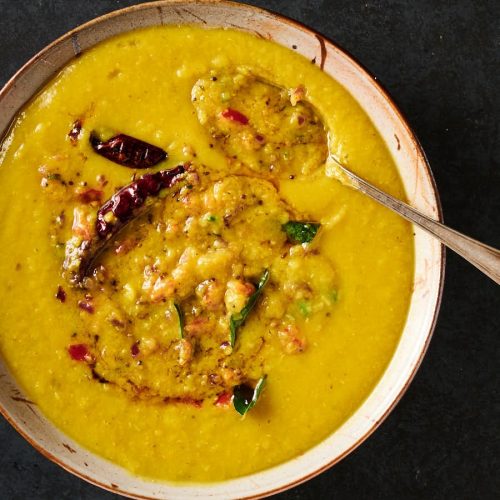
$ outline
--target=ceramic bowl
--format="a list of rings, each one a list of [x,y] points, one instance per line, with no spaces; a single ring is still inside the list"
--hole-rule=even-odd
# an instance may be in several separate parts
[[[380,424],[402,396],[416,372],[431,338],[440,304],[444,266],[444,250],[436,240],[415,228],[415,264],[414,287],[408,316],[400,342],[386,371],[368,398],[342,426],[322,442],[301,456],[273,468],[252,475],[218,483],[186,485],[150,481],[133,476],[123,469],[87,451],[55,428],[25,396],[0,359],[0,410],[8,421],[40,452],[70,472],[103,488],[135,498],[255,498],[276,493],[305,481],[335,464],[363,442]],[[5,86],[0,93],[0,137],[5,134],[13,118],[38,89],[76,55],[107,38],[126,31],[154,25],[191,23],[208,28],[223,26],[250,32],[297,51],[312,60],[341,84],[352,94],[372,120],[391,152],[403,181],[410,204],[435,219],[441,219],[440,204],[431,171],[419,143],[395,105],[374,78],[343,50],[310,29],[283,17],[249,6],[230,2],[209,0],[200,2],[188,1],[161,1],[134,6],[105,15],[79,27],[55,41],[30,60]]]

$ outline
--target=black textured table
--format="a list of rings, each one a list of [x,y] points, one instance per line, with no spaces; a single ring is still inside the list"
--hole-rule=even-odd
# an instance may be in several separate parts
[[[298,19],[341,45],[362,62],[392,94],[416,132],[428,156],[441,195],[446,223],[494,246],[500,247],[500,2],[496,0],[415,1],[379,0],[273,0],[248,2]],[[372,437],[338,465],[304,485],[278,496],[283,499],[392,499],[421,498],[457,499],[492,498],[500,496],[500,406],[498,369],[500,358],[500,288],[458,257],[448,251],[445,289],[441,312],[430,348],[413,384],[395,410]],[[29,57],[64,32],[94,17],[137,2],[125,0],[0,0],[0,84],[4,83]],[[41,456],[0,417],[0,499],[111,499],[115,496],[75,478]]]

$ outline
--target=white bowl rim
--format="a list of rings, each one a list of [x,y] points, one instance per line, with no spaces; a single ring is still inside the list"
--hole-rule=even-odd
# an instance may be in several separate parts
[[[266,15],[276,23],[290,27],[317,38],[321,46],[321,59],[326,46],[343,56],[352,65],[353,69],[368,79],[369,83],[385,100],[413,143],[414,149],[432,192],[433,215],[439,222],[443,220],[441,203],[435,180],[424,152],[412,129],[390,95],[370,72],[346,50],[306,25],[282,15],[257,7],[228,0],[159,0],[151,2],[137,4],[107,13],[78,26],[64,34],[45,47],[30,59],[8,80],[0,91],[0,108],[4,98],[14,91],[17,83],[38,63],[55,48],[69,40],[73,43],[76,58],[79,54],[78,35],[115,18],[155,8],[160,8],[183,4],[190,5],[221,5],[227,8],[245,10],[256,15]],[[373,422],[367,431],[341,453],[326,463],[310,471],[305,475],[281,483],[277,487],[238,497],[248,499],[260,498],[276,494],[298,485],[316,476],[336,464],[366,440],[387,417],[405,393],[419,368],[427,349],[434,331],[441,303],[444,283],[445,257],[444,247],[439,245],[438,267],[435,271],[436,279],[434,286],[433,313],[428,325],[424,341],[420,347],[418,356],[413,363],[411,372],[404,377],[404,381],[398,391],[385,406],[385,410],[381,416]],[[119,486],[102,482],[70,465],[65,459],[55,455],[46,449],[32,434],[26,423],[22,423],[10,414],[10,412],[0,400],[0,413],[37,451],[69,472],[86,481],[109,491],[133,498],[150,499],[163,498],[158,496],[146,496]],[[228,485],[250,477],[261,475],[268,470],[264,470],[253,475],[213,484]],[[196,483],[186,488],[196,488],[206,491],[212,483]],[[70,60],[61,66],[54,68],[51,76],[44,79],[42,86]],[[14,112],[15,116],[30,99],[26,99]],[[211,498],[228,498],[227,496],[208,493]],[[3,134],[0,132],[0,141],[10,130],[5,125]],[[279,468],[295,460],[293,459],[273,468]],[[198,24],[194,18],[188,24]],[[0,131],[2,130],[2,119],[0,115]],[[304,453],[309,455],[316,447]],[[38,90],[31,93],[30,97],[37,94]],[[26,403],[20,396],[20,403]],[[234,29],[246,30],[239,26]],[[381,378],[377,383],[377,388],[381,382]],[[171,482],[170,487],[177,488]],[[8,123],[13,122],[10,116]],[[189,498],[183,495],[178,498]],[[324,61],[320,62],[322,69]]]

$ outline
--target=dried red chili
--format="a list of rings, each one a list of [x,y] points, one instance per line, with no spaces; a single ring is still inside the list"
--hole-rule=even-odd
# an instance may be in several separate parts
[[[92,267],[95,260],[103,250],[108,242],[128,223],[142,214],[148,206],[146,203],[148,198],[158,195],[161,190],[171,187],[181,179],[186,170],[182,164],[172,169],[160,171],[152,174],[147,174],[132,182],[118,191],[98,210],[95,228],[95,235],[90,239],[83,240],[78,247],[67,248],[64,269],[71,269],[69,280],[78,285],[87,276]]]
[[[151,174],[147,174],[125,186],[116,193],[98,210],[97,215],[96,227],[97,233],[100,238],[107,238],[111,235],[116,233],[121,227],[139,215],[148,197],[155,196],[163,189],[171,187],[176,181],[179,175],[185,173],[185,168],[181,165],[169,170],[164,170]],[[109,220],[107,214],[111,213],[114,217]]]
[[[244,114],[236,110],[231,108],[227,108],[221,112],[221,116],[231,121],[233,121],[241,124],[244,125],[248,124],[249,120]]]
[[[162,149],[146,142],[124,134],[117,135],[104,142],[100,140],[96,133],[92,132],[90,136],[90,142],[95,152],[109,160],[127,167],[142,169],[152,167],[167,158],[167,153]]]

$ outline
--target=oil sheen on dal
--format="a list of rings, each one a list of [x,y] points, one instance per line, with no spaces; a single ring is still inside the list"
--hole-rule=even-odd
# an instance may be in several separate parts
[[[276,465],[308,450],[338,428],[366,398],[385,369],[395,349],[405,321],[412,289],[413,241],[410,225],[370,200],[317,172],[280,177],[278,182],[237,170],[200,122],[190,96],[194,84],[209,73],[237,67],[251,68],[285,88],[303,88],[330,131],[330,147],[361,175],[397,197],[405,195],[393,161],[377,131],[352,97],[337,83],[302,56],[266,40],[231,30],[205,30],[193,27],[158,27],[119,36],[103,43],[71,62],[21,113],[4,144],[0,159],[0,180],[5,188],[1,199],[0,298],[3,305],[0,320],[0,352],[29,397],[61,429],[89,449],[139,475],[178,481],[214,481],[245,475]],[[121,278],[115,291],[123,308],[113,311],[113,293],[92,293],[91,311],[75,304],[86,298],[61,278],[64,243],[70,236],[75,195],[98,185],[104,200],[131,180],[132,171],[96,155],[87,139],[90,131],[99,127],[133,136],[164,148],[170,156],[161,169],[192,162],[200,180],[179,209],[170,198],[153,208],[152,217],[162,223],[150,231],[147,217],[120,236],[120,243],[133,246],[137,234],[141,245],[105,253],[101,263]],[[182,343],[176,337],[175,311],[163,294],[157,302],[164,308],[135,325],[133,336],[142,351],[132,356],[127,373],[110,363],[95,366],[111,383],[100,383],[85,364],[68,356],[68,344],[94,341],[125,358],[130,355],[130,338],[117,333],[126,317],[138,318],[138,303],[144,293],[155,304],[154,284],[166,274],[179,273],[177,294],[193,309],[190,293],[200,282],[199,301],[212,297],[209,279],[232,280],[222,270],[237,265],[230,252],[219,252],[213,260],[206,258],[222,239],[229,249],[244,242],[243,282],[254,282],[266,266],[272,274],[255,312],[238,334],[241,366],[219,379],[206,381],[203,361],[187,380],[182,379]],[[253,380],[267,373],[267,383],[258,404],[243,418],[229,405],[212,404],[215,397],[242,371]],[[314,242],[316,258],[298,246],[281,265],[279,254],[286,242],[280,226],[298,215],[322,223]],[[280,303],[277,289],[308,278],[320,303]],[[261,205],[245,202],[245,216],[239,219],[239,205],[228,224],[206,211],[231,206],[231,199],[216,199],[221,190],[262,199]],[[166,338],[181,365],[172,380],[161,377],[161,360],[154,357]],[[274,318],[296,317],[299,344],[285,335],[273,337]],[[186,281],[177,265],[187,245],[196,257],[196,279]],[[214,346],[198,341],[207,350],[222,342],[227,322],[217,323],[217,305],[213,308]],[[82,138],[75,147],[67,137],[74,122],[84,116]],[[176,217],[186,221],[192,213],[195,226],[175,236]],[[209,249],[194,230],[211,224]],[[172,242],[163,262],[155,266],[155,252]],[[154,397],[142,397],[136,386],[146,380]],[[138,372],[135,363],[142,356],[148,372]],[[60,285],[66,292],[65,302],[54,297]],[[275,246],[262,246],[261,231]],[[205,170],[216,177],[212,182],[203,180]],[[222,308],[236,307],[229,297]],[[247,368],[244,359],[260,360]],[[270,339],[262,350],[260,338]],[[197,336],[196,324],[188,334]],[[167,227],[175,232],[169,241]]]

